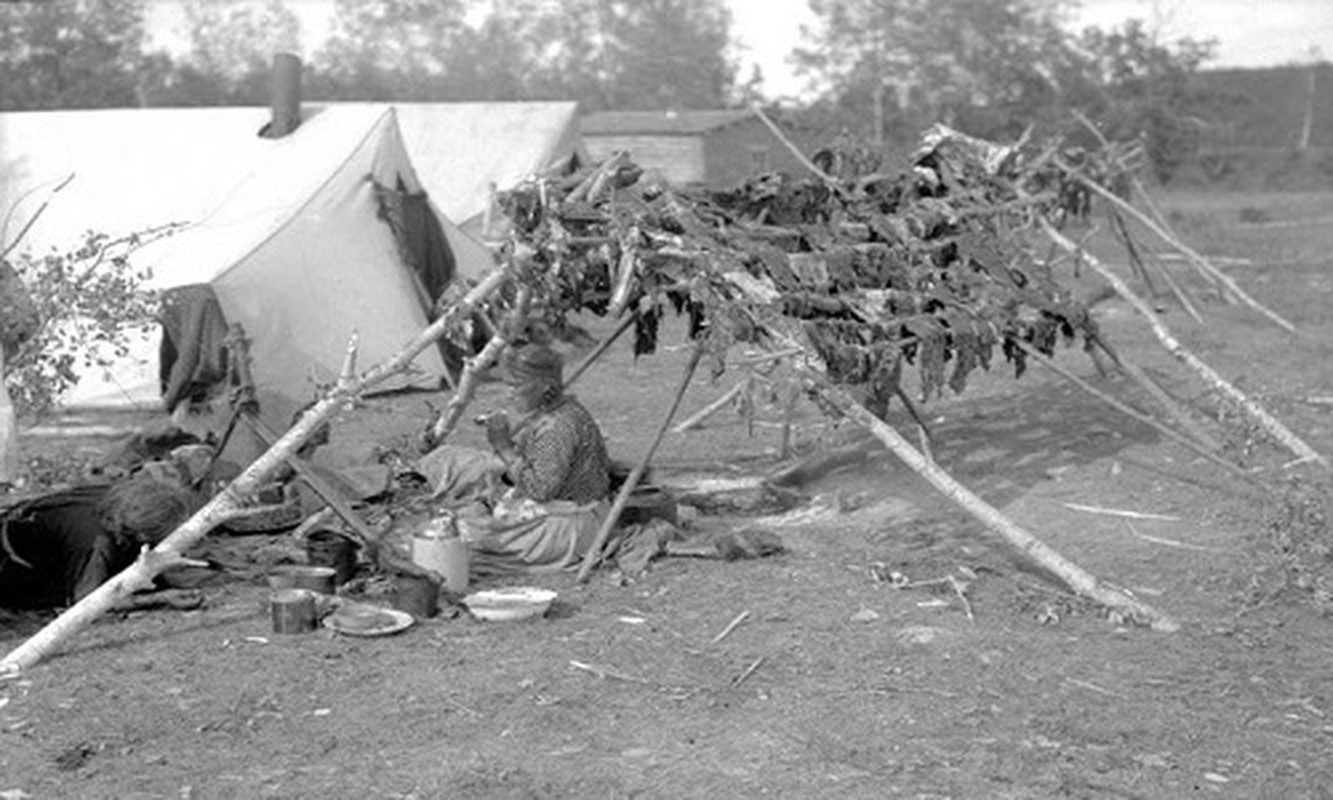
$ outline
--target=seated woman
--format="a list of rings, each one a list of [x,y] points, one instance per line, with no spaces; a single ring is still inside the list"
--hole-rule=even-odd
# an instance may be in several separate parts
[[[577,565],[590,548],[608,512],[609,475],[605,440],[590,413],[572,396],[563,393],[563,360],[557,352],[539,343],[512,348],[503,360],[514,422],[502,411],[484,419],[492,454],[458,446],[441,446],[421,459],[417,468],[433,482],[437,497],[456,503],[479,500],[493,510],[489,516],[468,516],[463,535],[470,545],[473,571],[478,574],[498,574],[562,570]]]
[[[30,498],[0,513],[0,607],[15,609],[55,608],[73,604],[134,562],[143,546],[155,546],[193,513],[193,496],[180,486],[140,474],[112,483],[76,487]],[[180,607],[198,606],[199,593],[171,589],[134,595],[117,605],[122,610],[164,604]]]

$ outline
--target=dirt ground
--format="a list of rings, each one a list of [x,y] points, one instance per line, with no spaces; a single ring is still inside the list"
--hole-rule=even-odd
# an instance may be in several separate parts
[[[583,586],[567,575],[525,581],[560,593],[545,619],[489,624],[453,611],[383,638],[273,633],[261,569],[205,585],[206,606],[193,612],[151,611],[100,621],[51,660],[0,686],[0,798],[545,798],[550,797],[1333,798],[1333,631],[1315,592],[1303,588],[1282,552],[1283,485],[1306,468],[1282,468],[1292,456],[1232,422],[1210,426],[1269,488],[1256,489],[1034,364],[1019,382],[1001,365],[961,395],[928,404],[938,462],[1003,513],[1076,563],[1176,618],[1183,628],[1172,635],[1122,624],[1042,574],[881,449],[801,487],[804,501],[787,511],[700,515],[697,529],[761,528],[781,537],[786,553],[753,560],[662,559],[636,581],[604,569]],[[1202,326],[1165,301],[1165,319],[1183,343],[1325,455],[1333,453],[1333,228],[1333,194],[1164,197],[1178,232],[1221,264],[1251,295],[1300,326],[1292,337],[1249,310],[1204,298]],[[574,390],[600,420],[614,455],[632,462],[644,451],[665,412],[686,356],[674,321],[657,355],[636,360],[618,344]],[[667,436],[655,459],[658,484],[762,475],[780,467],[778,411],[764,404],[753,430],[728,410],[697,431]],[[1110,340],[1206,419],[1218,406],[1190,372],[1165,353],[1126,302],[1097,306]],[[439,397],[407,395],[369,402],[340,421],[333,446],[360,453],[420,427]],[[1068,350],[1058,361],[1139,408],[1152,408],[1131,383],[1100,377],[1082,353]],[[840,433],[810,405],[799,406],[795,445],[805,453]],[[105,440],[31,435],[28,452],[56,459],[104,447]],[[10,651],[50,615],[0,616],[0,651]],[[731,372],[715,384],[696,378],[681,409],[687,416],[722,394],[738,376]],[[231,537],[209,546],[245,555],[284,544],[282,535]]]

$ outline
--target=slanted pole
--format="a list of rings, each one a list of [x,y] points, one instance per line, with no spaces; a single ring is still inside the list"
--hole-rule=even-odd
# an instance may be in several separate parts
[[[617,523],[630,495],[647,469],[652,457],[666,434],[692,379],[703,353],[702,343],[695,344],[670,408],[649,447],[620,488],[619,492],[590,549],[586,552],[578,574],[578,583],[586,582],[592,569],[600,562],[603,550],[610,533]]]
[[[1131,304],[1148,323],[1164,348],[1172,355],[1199,374],[1207,384],[1232,401],[1254,422],[1276,440],[1293,452],[1300,462],[1313,461],[1327,468],[1329,464],[1327,459],[1312,448],[1233,385],[1182,345],[1149,304],[1141,298],[1114,272],[1062,234],[1049,221],[1042,219],[1039,224],[1050,239],[1070,253],[1079,253],[1087,264],[1109,282],[1119,295]]]
[[[1172,632],[1179,630],[1179,624],[1168,616],[1124,593],[1104,586],[1092,575],[1076,565],[1020,527],[958,482],[945,471],[916,449],[894,429],[875,416],[843,391],[829,385],[821,377],[812,376],[812,388],[824,399],[854,422],[869,431],[912,469],[931,483],[934,487],[1011,544],[1032,561],[1052,573],[1078,593],[1159,631]]]

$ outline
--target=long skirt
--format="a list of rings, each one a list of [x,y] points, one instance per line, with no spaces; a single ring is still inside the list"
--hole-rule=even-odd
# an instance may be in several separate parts
[[[499,503],[492,514],[459,512],[460,533],[469,546],[472,572],[477,576],[554,572],[578,567],[591,547],[609,511],[609,504],[604,500],[582,505],[567,501],[535,502],[529,500],[519,503]],[[435,497],[454,505],[484,498],[493,501],[505,467],[496,456],[472,448],[447,445],[430,452],[418,462],[417,469],[430,482]]]

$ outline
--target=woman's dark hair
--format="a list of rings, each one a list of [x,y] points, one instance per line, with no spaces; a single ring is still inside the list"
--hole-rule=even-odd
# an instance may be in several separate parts
[[[99,518],[105,530],[117,538],[129,539],[145,544],[157,544],[193,514],[194,502],[192,495],[186,489],[143,475],[136,475],[112,485],[100,503]]]

